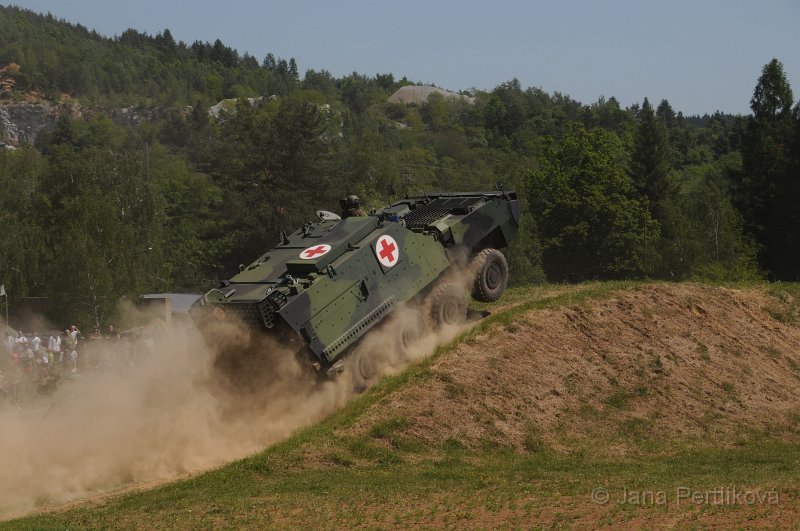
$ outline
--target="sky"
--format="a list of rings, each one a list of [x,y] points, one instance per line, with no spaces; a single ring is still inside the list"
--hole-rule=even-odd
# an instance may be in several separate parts
[[[220,40],[241,53],[247,52],[261,60],[269,51],[279,58],[295,58],[300,72],[325,69],[338,77],[354,72],[370,75],[386,73],[455,91],[475,88],[487,91],[516,77],[524,87],[537,87],[547,92],[560,92],[586,104],[614,96],[625,107],[649,97],[652,103],[667,98],[674,109],[688,115],[720,112],[747,114],[752,93],[763,66],[774,57],[781,61],[796,98],[800,100],[800,0],[549,0],[461,0],[409,0],[390,2],[379,0],[226,0],[141,0],[121,2],[117,0],[17,0],[9,3],[78,23],[109,37],[131,28],[154,35],[168,28],[175,39],[187,42]]]

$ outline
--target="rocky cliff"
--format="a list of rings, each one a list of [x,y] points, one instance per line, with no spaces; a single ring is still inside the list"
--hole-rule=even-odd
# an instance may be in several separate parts
[[[40,132],[44,130],[51,130],[54,126],[59,115],[65,112],[72,114],[71,108],[67,106],[57,105],[46,103],[33,104],[29,103],[13,103],[0,106],[0,142],[14,146],[27,143],[32,144]]]
[[[79,104],[69,104],[44,102],[40,103],[18,103],[0,103],[0,144],[15,146],[34,143],[39,133],[53,129],[59,116],[66,113],[74,119],[86,118],[101,115],[110,117],[114,123],[124,126],[137,126],[143,123],[164,118],[171,109],[167,107],[141,108],[137,107],[125,107],[110,109],[93,109],[84,107]],[[192,109],[188,107],[181,112],[188,112]]]

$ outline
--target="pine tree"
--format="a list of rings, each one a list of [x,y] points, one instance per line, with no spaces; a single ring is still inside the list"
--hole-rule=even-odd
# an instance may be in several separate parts
[[[664,127],[655,114],[647,98],[645,98],[639,116],[639,123],[634,142],[634,147],[629,168],[629,174],[636,188],[647,197],[651,211],[657,219],[662,220],[664,203],[673,198],[676,190],[670,179],[671,164],[670,159],[670,147]]]
[[[750,102],[755,120],[762,122],[773,122],[790,118],[793,99],[792,91],[785,74],[781,62],[774,58],[764,66]]]
[[[792,148],[796,118],[792,111],[792,91],[781,64],[776,58],[763,67],[750,103],[754,115],[748,119],[742,135],[742,149],[743,169],[734,182],[734,197],[736,205],[742,213],[747,231],[757,239],[761,247],[759,259],[761,265],[773,279],[797,280],[800,276],[799,252],[793,242],[797,242],[797,208],[799,198],[797,194],[799,176],[797,167],[793,162],[794,154]]]
[[[676,119],[676,115],[670,103],[666,99],[662,99],[658,106],[656,110],[656,114],[666,128],[668,129],[672,128],[675,124]]]

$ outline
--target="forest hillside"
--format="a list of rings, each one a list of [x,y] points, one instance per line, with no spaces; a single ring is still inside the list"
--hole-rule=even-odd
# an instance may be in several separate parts
[[[110,38],[87,28],[18,8],[0,6],[0,140],[0,277],[14,309],[32,307],[58,324],[72,319],[88,330],[112,321],[117,301],[147,292],[202,291],[228,277],[276,242],[280,229],[292,230],[312,217],[316,208],[335,209],[340,196],[357,193],[367,208],[377,208],[410,191],[491,189],[496,183],[519,192],[524,204],[520,237],[508,251],[514,283],[616,279],[797,280],[800,275],[800,113],[780,60],[766,57],[763,71],[754,73],[750,116],[732,116],[710,110],[704,116],[685,116],[666,99],[623,107],[611,94],[586,103],[511,79],[489,91],[474,91],[456,99],[430,89],[424,103],[399,103],[388,100],[398,89],[416,84],[391,73],[355,73],[338,78],[323,70],[302,70],[294,59],[242,54],[220,42],[176,42],[168,29],[153,36],[132,29]],[[16,120],[21,116],[41,116],[39,134],[26,136]]]

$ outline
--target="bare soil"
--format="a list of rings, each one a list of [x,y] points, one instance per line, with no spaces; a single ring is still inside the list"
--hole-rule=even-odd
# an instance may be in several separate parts
[[[685,284],[653,284],[630,290],[591,305],[531,311],[512,324],[465,343],[435,362],[432,378],[410,384],[372,408],[347,434],[357,435],[385,419],[404,418],[403,435],[433,446],[453,440],[468,448],[496,446],[521,450],[538,441],[553,449],[568,452],[575,445],[584,447],[597,438],[619,442],[595,450],[613,456],[637,452],[641,441],[710,441],[718,445],[734,445],[754,434],[768,432],[778,440],[797,441],[800,416],[800,328],[778,318],[780,301],[758,289],[736,289]]]

